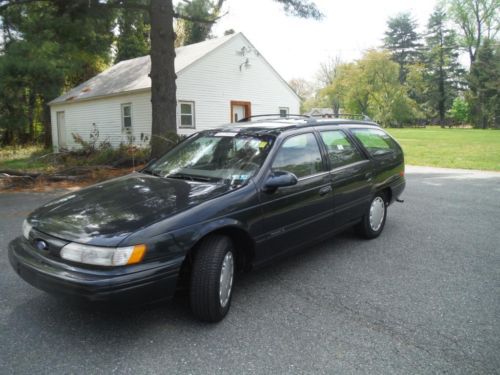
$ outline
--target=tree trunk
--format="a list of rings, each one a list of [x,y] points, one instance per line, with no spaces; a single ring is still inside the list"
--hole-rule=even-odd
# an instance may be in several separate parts
[[[173,9],[172,0],[151,0],[150,7],[151,31],[151,91],[152,117],[151,156],[152,158],[161,156],[168,148],[170,144],[166,140],[170,133],[176,133],[177,128],[176,123],[176,77],[174,61],[175,59],[175,48],[174,46],[175,36],[173,28]]]
[[[52,146],[52,141],[51,122],[50,107],[46,104],[43,104],[43,112],[42,116],[43,130],[43,143],[45,148],[51,148]],[[46,100],[44,100],[44,103],[45,103],[49,102]]]
[[[34,116],[36,101],[35,95],[31,92],[29,95],[28,108],[28,113],[29,133],[29,138],[31,143],[35,143],[35,125]]]

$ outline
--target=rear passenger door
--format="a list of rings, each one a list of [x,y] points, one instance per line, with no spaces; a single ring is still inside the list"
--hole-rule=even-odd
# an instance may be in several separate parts
[[[333,189],[334,209],[334,224],[336,228],[342,227],[359,219],[364,213],[369,203],[372,189],[372,180],[371,163],[350,138],[347,133],[340,129],[320,130],[321,138],[326,147],[330,164],[330,175]]]
[[[263,251],[256,256],[264,261],[285,252],[325,235],[332,230],[333,197],[330,176],[322,156],[316,134],[309,132],[291,136],[284,140],[277,151],[273,160],[270,173],[274,171],[285,171],[293,173],[298,177],[298,183],[293,186],[278,188],[275,192],[262,191],[261,196],[263,219],[263,225],[265,232],[257,251]]]

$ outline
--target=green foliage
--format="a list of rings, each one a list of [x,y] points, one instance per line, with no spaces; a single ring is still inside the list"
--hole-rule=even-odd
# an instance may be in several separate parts
[[[446,14],[442,8],[437,8],[431,15],[428,23],[425,50],[425,74],[427,90],[426,92],[427,106],[432,111],[431,115],[436,114],[440,124],[444,125],[446,112],[450,109],[454,99],[458,94],[459,84],[460,80],[464,73],[458,61],[458,45],[456,39],[456,32],[447,26]]]
[[[115,63],[125,60],[142,56],[148,55],[150,50],[150,26],[149,17],[147,12],[142,12],[132,11],[124,9],[120,9],[118,12],[117,21],[119,34],[116,39],[116,51]],[[141,2],[146,5],[145,1]]]
[[[325,88],[320,92],[321,98],[321,103],[320,107],[326,107],[331,108],[334,114],[337,115],[339,114],[341,103],[341,96],[337,91],[332,89],[332,85],[336,78],[338,77],[342,63],[341,59],[338,57],[333,58],[331,57],[325,61],[320,64],[319,70],[317,74],[317,79]]]
[[[452,119],[461,124],[467,124],[470,120],[470,110],[468,102],[461,97],[456,97],[453,102],[452,106],[449,112]]]
[[[0,143],[25,142],[37,141],[37,131],[43,125],[44,139],[47,146],[50,141],[50,115],[47,103],[59,95],[62,91],[90,78],[107,66],[111,60],[109,46],[113,37],[113,16],[111,12],[96,13],[88,6],[89,1],[80,0],[72,2],[30,2],[17,4],[12,0],[12,5],[2,8],[1,12],[3,31],[4,49],[0,59]]]
[[[391,60],[390,53],[371,49],[361,59],[354,63],[342,64],[338,66],[336,75],[332,83],[321,90],[319,96],[327,103],[337,100],[343,112],[365,114],[385,126],[398,126],[418,116],[416,103],[408,95],[406,89],[399,81],[399,66]]]
[[[476,58],[478,50],[482,44],[484,38],[495,39],[500,29],[500,19],[499,15],[500,7],[499,0],[444,0],[448,12],[455,23],[461,29],[460,41],[461,45],[468,50],[471,66]]]
[[[184,15],[190,18],[205,21],[212,21],[210,22],[198,22],[186,19],[176,19],[176,46],[182,46],[201,42],[209,38],[213,24],[219,16],[224,0],[219,0],[216,2],[209,0],[190,0],[192,1],[179,2],[176,8],[176,12],[181,15]]]
[[[469,77],[469,84],[470,88],[469,95],[469,103],[471,110],[472,119],[475,127],[486,128],[491,126],[500,127],[500,47],[497,43],[496,48],[488,38],[478,50],[476,61],[473,63]]]
[[[407,66],[407,70],[406,80],[404,84],[406,88],[409,97],[413,99],[418,105],[421,110],[425,112],[429,112],[432,110],[428,108],[428,95],[429,91],[428,89],[427,72],[426,65],[422,62],[417,63],[413,64]]]
[[[314,2],[307,0],[273,0],[283,5],[283,7],[286,13],[296,17],[304,18],[321,19],[323,18],[323,14],[318,9]]]
[[[400,83],[405,83],[407,72],[407,66],[420,60],[420,56],[419,47],[421,47],[420,38],[416,31],[417,25],[409,13],[402,13],[388,20],[388,29],[385,34],[384,43],[384,47],[391,52],[392,59],[399,64],[399,77]]]

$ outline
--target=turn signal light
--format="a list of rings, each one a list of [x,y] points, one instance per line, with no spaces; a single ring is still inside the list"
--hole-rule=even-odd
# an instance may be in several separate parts
[[[135,245],[133,249],[132,253],[129,258],[127,263],[128,265],[138,263],[140,263],[143,259],[145,255],[147,247],[143,244],[139,244],[141,245]]]

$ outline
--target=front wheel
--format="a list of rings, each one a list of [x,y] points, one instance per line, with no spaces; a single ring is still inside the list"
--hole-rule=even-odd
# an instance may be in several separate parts
[[[358,234],[368,239],[376,238],[380,235],[384,227],[386,219],[387,211],[387,203],[386,199],[385,194],[380,192],[375,195],[372,199],[369,206],[362,219],[362,220],[355,228]]]
[[[202,240],[195,254],[191,274],[190,299],[192,311],[200,320],[211,322],[217,322],[223,319],[229,310],[231,301],[235,268],[235,260],[232,242],[228,237],[220,235],[212,235]]]

